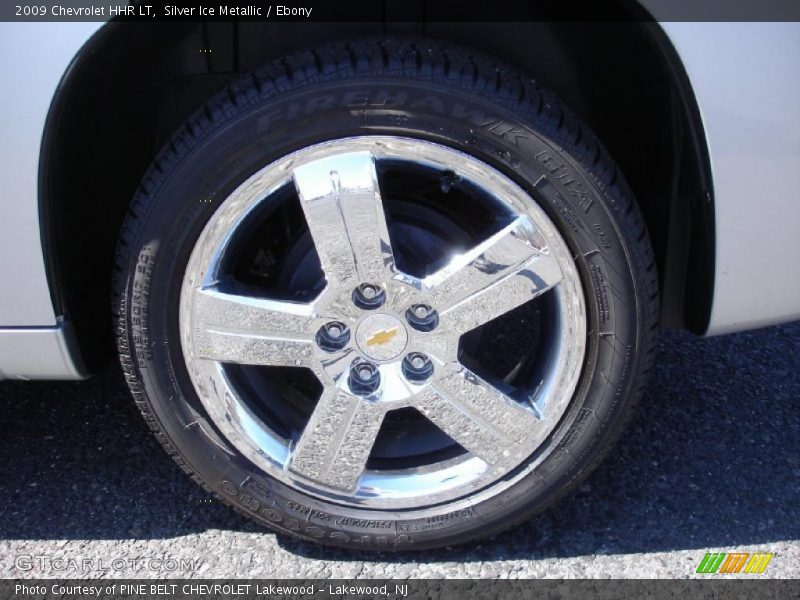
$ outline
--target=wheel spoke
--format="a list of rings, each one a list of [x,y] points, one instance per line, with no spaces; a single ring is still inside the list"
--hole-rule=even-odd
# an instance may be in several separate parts
[[[289,470],[308,479],[314,480],[334,488],[349,491],[354,490],[363,471],[382,422],[383,411],[374,404],[340,390],[325,389],[290,458]]]
[[[488,463],[494,465],[512,456],[520,457],[530,452],[529,442],[536,430],[542,427],[542,422],[531,412],[469,370],[459,365],[456,369],[437,381],[430,389],[424,391],[418,398],[418,410],[463,447]]]
[[[454,258],[446,267],[424,279],[421,285],[430,292],[432,305],[438,308],[440,316],[449,330],[459,333],[464,333],[523,304],[557,285],[563,276],[557,261],[527,217],[522,216],[481,244],[467,252]]]
[[[369,152],[351,152],[317,160],[296,168],[292,173],[305,216],[324,272],[328,281],[341,286],[354,286],[360,282],[380,282],[386,278],[394,262],[373,158]]]
[[[195,290],[194,309],[193,352],[197,357],[239,364],[286,366],[311,366],[314,330],[313,310],[310,305],[228,294],[212,288]]]

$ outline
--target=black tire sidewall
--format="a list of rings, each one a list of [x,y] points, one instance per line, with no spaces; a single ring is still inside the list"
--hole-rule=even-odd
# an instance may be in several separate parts
[[[545,507],[584,476],[615,435],[625,417],[627,401],[635,392],[644,317],[639,299],[646,288],[638,276],[642,266],[625,226],[625,205],[605,188],[600,178],[569,145],[556,125],[520,108],[513,99],[449,86],[382,78],[315,84],[242,109],[205,133],[191,148],[178,149],[181,155],[154,188],[131,245],[131,259],[125,286],[126,338],[143,397],[155,421],[186,465],[218,496],[261,522],[301,537],[340,546],[400,550],[454,544],[504,528]],[[266,475],[236,452],[207,418],[188,376],[179,343],[178,302],[184,270],[197,237],[223,200],[240,184],[262,167],[293,151],[327,140],[360,135],[397,135],[434,141],[467,153],[495,167],[522,185],[553,219],[576,258],[583,285],[588,313],[587,355],[581,382],[568,410],[546,444],[546,457],[528,474],[496,496],[476,503],[468,498],[409,514],[337,506],[297,491]]]

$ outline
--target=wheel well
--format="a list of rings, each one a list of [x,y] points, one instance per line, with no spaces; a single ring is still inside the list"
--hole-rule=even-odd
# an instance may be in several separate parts
[[[713,218],[708,161],[697,107],[682,68],[668,40],[656,24],[630,21],[617,23],[401,23],[299,24],[255,23],[107,24],[88,42],[71,66],[54,100],[45,133],[40,170],[40,210],[48,272],[57,312],[72,320],[87,364],[94,369],[112,354],[112,320],[108,309],[115,244],[128,204],[153,157],[177,127],[207,97],[241,73],[294,50],[337,39],[379,34],[411,34],[446,40],[482,50],[519,68],[559,95],[595,132],[621,167],[641,207],[654,245],[662,292],[662,324],[703,332],[707,322],[713,285]]]

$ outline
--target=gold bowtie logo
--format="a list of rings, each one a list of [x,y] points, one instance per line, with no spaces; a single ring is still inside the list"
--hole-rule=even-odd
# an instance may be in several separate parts
[[[387,330],[382,330],[377,332],[366,340],[366,345],[369,346],[381,345],[389,342],[397,335],[399,331],[399,327],[395,327]]]

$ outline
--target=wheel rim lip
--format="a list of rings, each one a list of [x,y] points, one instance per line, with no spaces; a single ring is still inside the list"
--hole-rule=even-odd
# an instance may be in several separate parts
[[[191,254],[182,284],[179,313],[182,350],[191,381],[206,411],[227,440],[252,463],[280,481],[322,499],[360,508],[415,510],[465,497],[490,497],[507,488],[544,459],[542,445],[566,412],[579,380],[586,347],[586,308],[579,276],[568,247],[554,224],[531,196],[502,173],[471,155],[433,142],[398,136],[364,136],[338,139],[307,147],[279,159],[261,169],[243,183],[223,201],[202,231]],[[303,478],[285,468],[292,445],[273,432],[254,415],[229,379],[222,363],[197,357],[193,355],[191,291],[215,278],[223,256],[241,224],[253,210],[291,180],[293,168],[335,153],[369,150],[377,159],[397,159],[450,170],[475,182],[495,183],[490,192],[497,198],[498,188],[507,194],[502,199],[507,206],[519,214],[528,215],[546,239],[564,274],[563,280],[547,293],[555,295],[558,335],[550,354],[552,367],[535,394],[538,399],[546,399],[548,426],[531,455],[503,473],[492,473],[492,468],[482,460],[470,454],[402,472],[365,470],[354,494],[348,495]],[[221,385],[224,391],[222,398],[210,388]]]

